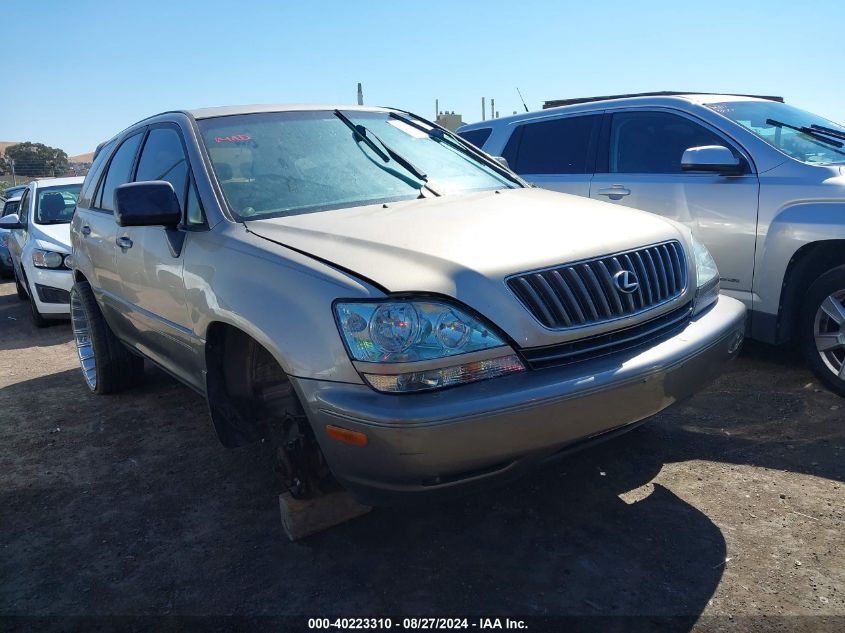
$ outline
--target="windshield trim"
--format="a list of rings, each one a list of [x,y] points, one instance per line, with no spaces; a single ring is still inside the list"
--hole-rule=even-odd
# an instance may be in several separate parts
[[[213,187],[217,194],[218,201],[222,202],[221,209],[225,218],[236,223],[292,217],[312,213],[422,199],[428,198],[417,189],[411,189],[408,195],[394,196],[383,196],[359,201],[306,206],[245,216],[237,212],[228,199],[204,134],[204,123],[246,116],[280,114],[324,114],[336,117],[336,111],[347,111],[356,114],[375,114],[397,119],[429,133],[421,125],[427,125],[448,135],[450,141],[463,148],[467,155],[491,171],[496,177],[507,181],[498,186],[467,188],[460,191],[436,195],[460,196],[501,189],[529,188],[533,186],[452,132],[419,116],[407,111],[380,107],[357,109],[324,107],[317,109],[300,108],[295,109],[229,113],[191,119],[191,126],[194,132]]]

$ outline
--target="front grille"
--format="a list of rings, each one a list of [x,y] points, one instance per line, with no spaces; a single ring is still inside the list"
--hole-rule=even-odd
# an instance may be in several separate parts
[[[521,355],[531,369],[540,369],[588,360],[622,351],[654,344],[673,335],[685,327],[691,318],[692,304],[688,303],[661,316],[628,328],[563,344],[519,350]]]
[[[675,240],[648,247],[509,277],[507,284],[529,311],[546,327],[552,329],[565,329],[597,324],[636,314],[653,308],[677,298],[685,291],[687,284],[687,266],[683,247]],[[613,277],[622,271],[635,273],[639,285],[634,292],[622,292]]]

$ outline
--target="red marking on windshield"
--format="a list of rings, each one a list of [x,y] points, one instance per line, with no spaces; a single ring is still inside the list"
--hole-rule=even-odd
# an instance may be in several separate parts
[[[247,141],[251,140],[251,136],[247,134],[241,134],[237,135],[232,135],[225,137],[216,137],[215,140],[216,143],[231,142],[240,142]]]

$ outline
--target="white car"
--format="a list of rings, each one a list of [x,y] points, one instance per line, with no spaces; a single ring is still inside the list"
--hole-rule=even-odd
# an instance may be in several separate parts
[[[18,295],[21,299],[30,300],[32,318],[36,326],[43,327],[55,319],[69,318],[69,292],[73,283],[70,265],[71,252],[69,227],[84,178],[83,177],[44,179],[31,182],[21,196],[19,212],[0,218],[0,228],[11,229],[8,244]]]

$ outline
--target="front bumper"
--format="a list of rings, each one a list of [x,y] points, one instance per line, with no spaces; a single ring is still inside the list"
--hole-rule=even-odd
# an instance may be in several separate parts
[[[364,386],[298,378],[295,382],[320,445],[337,480],[363,500],[374,503],[404,502],[410,498],[469,490],[497,480],[513,478],[529,468],[584,441],[630,426],[693,394],[717,374],[738,351],[745,327],[745,307],[738,301],[725,296],[676,335],[653,346],[572,365],[531,371],[436,392],[412,395],[385,395]],[[367,434],[368,444],[362,447],[339,443],[325,435],[328,424]]]
[[[46,318],[66,318],[70,315],[69,302],[69,293],[73,284],[73,275],[71,271],[66,269],[54,269],[38,268],[34,266],[27,266],[25,270],[32,300],[36,302],[39,312]]]

